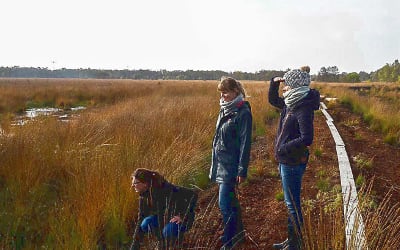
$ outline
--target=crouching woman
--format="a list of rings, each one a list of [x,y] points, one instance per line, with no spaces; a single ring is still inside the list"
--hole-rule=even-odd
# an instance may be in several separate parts
[[[159,243],[159,247],[162,249],[177,247],[182,242],[184,233],[190,229],[194,221],[195,213],[195,208],[197,200],[197,193],[190,189],[174,185],[165,180],[165,178],[157,172],[139,167],[132,175],[132,186],[139,195],[139,201],[138,218],[131,248],[133,250],[139,249],[145,234],[153,234],[157,239]]]

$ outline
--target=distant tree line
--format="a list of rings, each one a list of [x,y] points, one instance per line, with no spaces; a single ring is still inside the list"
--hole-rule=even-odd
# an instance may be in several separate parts
[[[148,70],[110,70],[88,69],[66,69],[66,68],[51,70],[47,68],[20,67],[15,66],[13,67],[0,67],[0,77],[31,78],[80,78],[115,79],[130,79],[153,80],[163,79],[170,80],[213,80],[218,79],[222,76],[230,76],[240,80],[268,80],[275,76],[279,76],[283,75],[285,71],[269,70],[263,70],[253,73],[237,71],[233,72],[228,72],[217,70],[203,71],[205,70],[188,70],[184,71],[178,70],[171,71],[163,70],[156,71]]]
[[[354,83],[359,82],[366,81],[370,80],[370,74],[361,70],[358,74],[357,72],[353,72],[349,73],[345,72],[340,73],[338,67],[336,66],[330,66],[328,67],[322,67],[318,73],[315,77],[316,82],[317,81],[324,82],[345,82]]]
[[[400,64],[398,60],[396,60],[391,64],[387,64],[375,72],[374,71],[371,75],[371,80],[374,81],[394,82],[400,82]]]
[[[381,68],[376,71],[369,73],[363,71],[357,72],[346,73],[346,72],[339,73],[339,70],[337,66],[322,67],[316,76],[314,76],[314,80],[322,82],[348,82],[353,83],[365,81],[384,82],[400,82],[400,64],[398,60],[396,60],[391,64],[387,64]]]
[[[114,70],[84,69],[67,69],[65,68],[52,70],[47,68],[20,67],[16,66],[12,67],[0,67],[0,77],[31,78],[86,78],[109,79],[129,79],[152,80],[164,79],[165,80],[214,80],[218,79],[222,76],[230,76],[240,80],[253,80],[266,81],[275,76],[282,76],[287,70],[283,71],[277,70],[263,70],[253,73],[238,71],[232,72],[228,72],[217,70],[185,70],[187,71],[176,70],[172,71],[164,70],[152,71],[154,70]],[[400,64],[397,59],[391,64],[387,64],[376,71],[369,73],[363,71],[347,73],[348,72],[340,72],[337,66],[322,67],[317,74],[312,76],[312,80],[323,82],[348,82],[353,83],[367,81],[392,82],[400,82]]]

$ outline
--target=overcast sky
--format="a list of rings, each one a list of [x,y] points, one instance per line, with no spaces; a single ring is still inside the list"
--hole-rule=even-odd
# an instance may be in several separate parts
[[[374,71],[386,64],[400,58],[400,0],[305,0],[301,1],[291,0],[107,0],[0,0],[0,66],[24,66],[56,68],[128,69],[207,70],[241,71],[252,72],[267,69],[283,70],[310,64],[313,73],[317,73],[322,66],[337,66],[340,72]]]

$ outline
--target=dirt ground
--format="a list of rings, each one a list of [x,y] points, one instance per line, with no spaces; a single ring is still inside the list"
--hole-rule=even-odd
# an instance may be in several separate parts
[[[391,193],[391,198],[392,202],[398,202],[400,199],[400,148],[384,143],[383,139],[381,134],[368,128],[368,125],[363,121],[359,115],[355,115],[348,109],[342,106],[336,105],[330,112],[341,135],[345,143],[347,151],[355,180],[359,174],[365,175],[367,184],[373,180],[373,191],[375,198],[379,201],[383,199],[386,194]],[[358,158],[365,159],[371,162],[371,167],[359,167],[356,160]]]
[[[281,192],[280,180],[277,174],[277,164],[272,158],[273,136],[257,137],[252,146],[252,160],[249,171],[253,173],[248,182],[239,187],[239,198],[242,210],[242,215],[247,237],[245,242],[236,249],[272,249],[272,244],[281,241],[286,238],[286,229],[287,213],[284,203],[276,198],[276,194]],[[387,192],[393,191],[393,202],[398,201],[400,197],[400,189],[398,185],[400,177],[400,149],[386,144],[382,140],[381,135],[369,129],[359,116],[354,114],[344,107],[337,105],[328,109],[346,145],[346,149],[351,162],[355,180],[361,172],[365,177],[367,182],[374,178],[373,191],[376,195],[376,200],[381,200]],[[338,165],[335,144],[322,113],[316,112],[314,124],[315,130],[314,143],[310,149],[311,155],[303,181],[302,200],[315,199],[318,191],[317,184],[318,177],[323,173],[329,177],[330,186],[340,185]],[[222,220],[217,203],[218,188],[214,186],[200,193],[197,214],[197,223],[192,230],[192,236],[187,235],[187,249],[193,248],[194,241],[197,249],[218,249],[221,245],[219,241]],[[353,158],[361,155],[367,159],[372,159],[372,166],[367,170],[357,168]]]

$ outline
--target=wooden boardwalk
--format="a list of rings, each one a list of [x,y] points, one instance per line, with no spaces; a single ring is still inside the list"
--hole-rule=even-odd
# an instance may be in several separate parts
[[[367,249],[367,245],[365,239],[364,223],[358,207],[358,203],[357,192],[353,176],[349,159],[346,151],[344,142],[333,122],[333,118],[327,113],[327,108],[323,102],[321,102],[321,112],[325,115],[327,124],[335,141],[339,167],[341,186],[343,199],[346,241],[346,249],[355,249],[359,250],[363,249]]]

